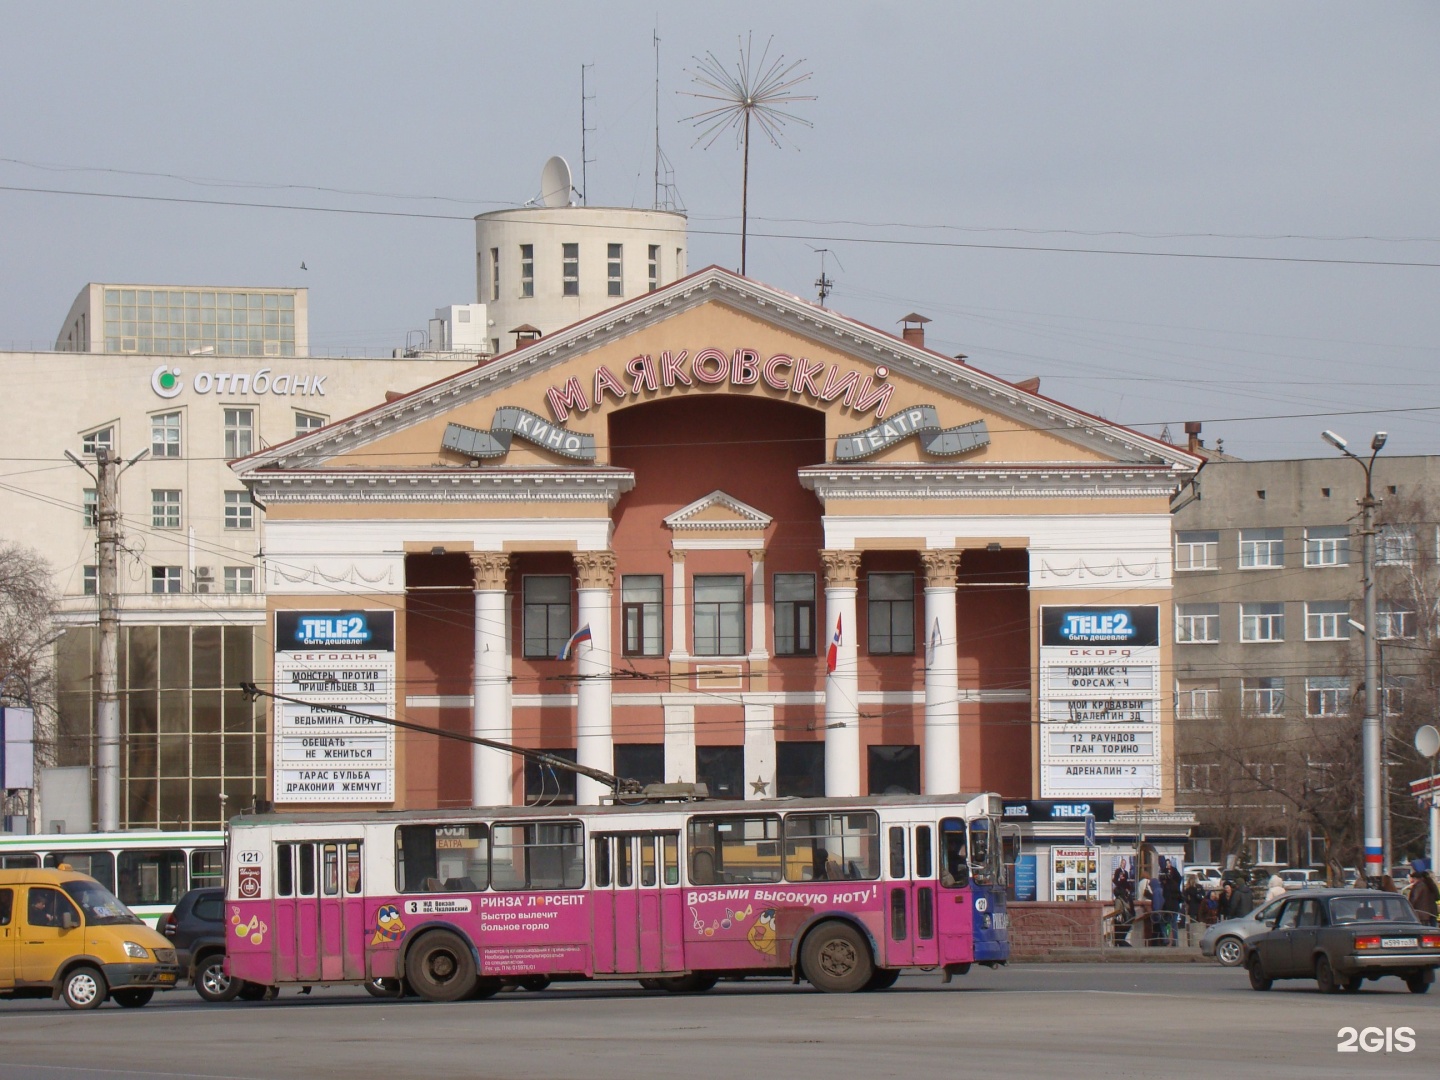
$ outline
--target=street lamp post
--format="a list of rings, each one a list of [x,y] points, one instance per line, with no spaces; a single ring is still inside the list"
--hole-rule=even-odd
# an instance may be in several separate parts
[[[1362,724],[1362,765],[1364,798],[1363,831],[1364,862],[1367,877],[1378,878],[1383,872],[1383,830],[1381,762],[1383,752],[1379,711],[1379,688],[1377,684],[1377,648],[1376,599],[1374,585],[1374,511],[1379,504],[1373,495],[1372,482],[1373,464],[1387,437],[1386,432],[1377,432],[1373,437],[1368,461],[1349,451],[1347,441],[1330,429],[1322,433],[1323,439],[1362,467],[1365,477],[1365,494],[1359,504],[1362,510],[1364,630],[1364,664],[1365,706]]]

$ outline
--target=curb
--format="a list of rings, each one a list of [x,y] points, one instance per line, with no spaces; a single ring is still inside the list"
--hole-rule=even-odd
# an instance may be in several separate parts
[[[1044,963],[1065,963],[1186,964],[1213,963],[1212,959],[1203,956],[1197,948],[1121,948],[1106,947],[1098,949],[1056,949],[1041,953],[1013,955],[1009,959],[1011,964]]]

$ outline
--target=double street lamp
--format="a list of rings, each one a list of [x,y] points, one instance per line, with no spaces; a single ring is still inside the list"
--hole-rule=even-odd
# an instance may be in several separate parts
[[[1363,821],[1363,843],[1366,877],[1377,878],[1383,873],[1382,738],[1377,677],[1377,648],[1376,599],[1374,585],[1374,511],[1379,504],[1373,495],[1372,476],[1375,458],[1386,443],[1386,432],[1377,432],[1372,439],[1370,456],[1367,460],[1350,451],[1346,440],[1331,430],[1321,433],[1324,440],[1361,466],[1365,475],[1365,494],[1359,504],[1362,509],[1364,633],[1364,670],[1365,704],[1362,725]]]

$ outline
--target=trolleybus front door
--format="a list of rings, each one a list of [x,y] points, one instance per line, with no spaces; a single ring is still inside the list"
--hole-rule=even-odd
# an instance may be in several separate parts
[[[887,879],[883,884],[885,903],[885,929],[884,966],[894,968],[910,966],[931,967],[939,963],[936,910],[935,826],[930,823],[890,824],[886,830]]]
[[[277,875],[282,886],[276,902],[275,972],[279,981],[318,982],[356,980],[364,978],[361,882],[361,843],[357,840],[277,844],[277,860],[282,866],[293,859],[288,891],[284,869]]]
[[[594,973],[651,973],[683,970],[682,923],[682,893],[679,887],[678,832],[592,834],[594,861]]]

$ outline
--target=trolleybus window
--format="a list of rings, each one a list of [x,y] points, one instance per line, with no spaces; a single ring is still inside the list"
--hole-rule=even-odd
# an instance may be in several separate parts
[[[345,844],[345,875],[346,883],[345,890],[348,895],[360,895],[362,878],[361,874],[360,843],[352,841]]]
[[[276,896],[288,897],[294,894],[292,844],[277,844],[276,849]]]
[[[905,850],[905,830],[903,826],[893,826],[888,829],[889,847],[889,873],[892,878],[902,878],[906,876]]]
[[[315,843],[301,843],[296,846],[296,856],[299,886],[298,891],[300,896],[314,896],[316,892],[315,869]]]
[[[499,890],[553,889],[576,889],[584,887],[583,829],[578,821],[540,824],[495,825],[492,836],[491,877],[492,887]]]
[[[689,824],[690,882],[696,885],[723,883],[773,883],[783,880],[780,835],[780,819],[777,814],[735,815],[693,818]]]
[[[934,877],[932,828],[928,825],[916,826],[915,835],[915,877],[920,878],[929,878]]]
[[[322,889],[323,895],[330,896],[340,895],[339,845],[332,843],[322,845]]]
[[[830,880],[871,880],[880,877],[879,829],[877,813],[865,811],[861,812],[814,814],[789,813],[784,819],[787,881]]]
[[[48,854],[44,861],[46,867],[55,868],[63,863],[78,872],[94,878],[108,889],[115,890],[115,860],[113,854],[107,851],[71,851]]]
[[[396,886],[401,892],[477,891],[485,889],[489,883],[490,838],[488,825],[480,823],[451,825],[409,825],[396,827]]]
[[[941,884],[946,887],[955,888],[963,888],[969,884],[969,871],[966,829],[964,821],[954,818],[946,818],[941,823],[941,842],[942,848],[941,871]]]
[[[664,880],[666,885],[675,885],[679,883],[678,833],[666,833],[663,837]]]

